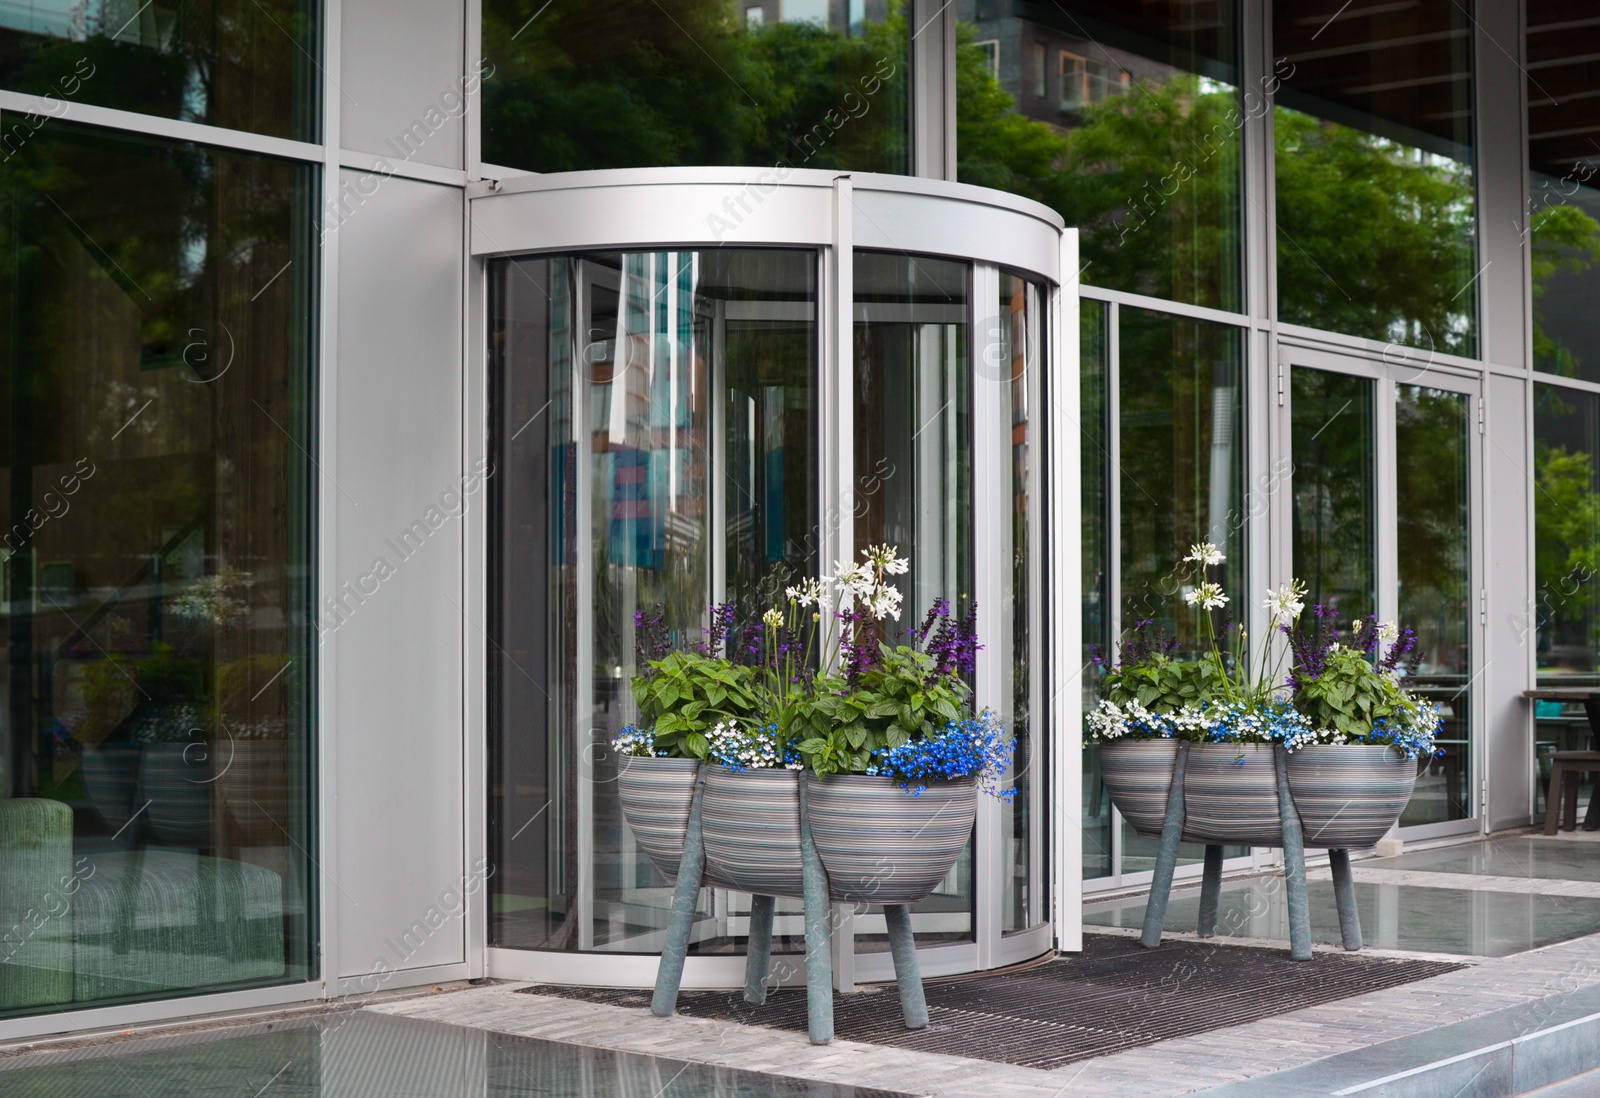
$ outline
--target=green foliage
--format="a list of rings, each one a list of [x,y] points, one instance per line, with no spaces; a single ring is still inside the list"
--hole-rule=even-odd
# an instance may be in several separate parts
[[[863,673],[855,690],[839,677],[818,678],[814,693],[798,706],[789,735],[795,741],[806,765],[819,775],[866,772],[873,752],[896,747],[958,719],[971,691],[963,681],[938,675],[933,658],[908,646],[891,647],[879,645],[880,662]]]
[[[1334,729],[1356,741],[1368,735],[1378,720],[1387,720],[1391,723],[1409,723],[1417,704],[1407,696],[1396,677],[1379,671],[1363,651],[1349,647],[1337,647],[1329,651],[1323,671],[1314,678],[1302,678],[1296,689],[1294,705],[1316,729]]]
[[[653,727],[656,747],[671,757],[706,759],[709,753],[708,730],[721,721],[750,721],[760,710],[756,668],[731,663],[723,658],[690,651],[675,651],[660,660],[650,661],[650,675],[633,678],[632,688],[642,727]]]
[[[1105,675],[1105,697],[1119,705],[1136,702],[1152,713],[1167,715],[1176,713],[1186,706],[1200,707],[1201,703],[1223,693],[1222,674],[1214,659],[1179,660],[1159,652],[1138,663],[1117,665]]]
[[[1530,217],[1528,227],[1532,245],[1530,250],[1531,296],[1534,314],[1533,349],[1535,363],[1538,368],[1567,376],[1576,376],[1580,364],[1571,348],[1557,342],[1547,331],[1547,320],[1542,301],[1553,280],[1563,274],[1581,274],[1600,262],[1600,223],[1575,205],[1559,204],[1544,207]]]

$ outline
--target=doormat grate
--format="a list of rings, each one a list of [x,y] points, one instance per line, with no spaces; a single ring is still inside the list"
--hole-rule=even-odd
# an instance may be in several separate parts
[[[931,1024],[922,1031],[905,1030],[894,986],[873,987],[853,996],[835,996],[835,1033],[841,1039],[1045,1069],[1162,1041],[1242,1024],[1466,968],[1458,963],[1318,952],[1310,962],[1292,962],[1286,950],[1171,940],[1152,951],[1141,948],[1133,937],[1088,934],[1082,952],[1011,973],[925,982]],[[676,1006],[680,1014],[800,1032],[806,1031],[806,1002],[803,988],[773,990],[763,1006],[746,1005],[740,992],[683,991]],[[626,1007],[648,1007],[651,996],[646,991],[534,985],[518,991]]]

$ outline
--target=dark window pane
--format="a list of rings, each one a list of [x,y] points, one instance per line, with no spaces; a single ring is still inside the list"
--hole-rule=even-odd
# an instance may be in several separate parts
[[[159,0],[141,5],[135,0],[94,4],[0,7],[0,88],[59,99],[59,112],[78,102],[304,141],[317,141],[320,83],[319,5],[306,0]],[[16,123],[7,115],[6,153],[27,136],[23,130],[47,115]]]
[[[1526,0],[1526,43],[1529,163],[1532,169],[1524,228],[1531,242],[1532,297],[1534,317],[1533,348],[1535,369],[1600,382],[1600,313],[1593,305],[1600,297],[1600,144],[1600,99],[1593,94],[1596,50],[1600,48],[1600,18],[1585,0]]]
[[[1082,467],[1081,481],[1082,609],[1083,650],[1079,655],[1082,672],[1082,706],[1087,713],[1098,703],[1103,676],[1093,656],[1110,652],[1111,602],[1109,561],[1110,483],[1109,382],[1108,307],[1099,302],[1085,299],[1080,302],[1080,390],[1079,439]],[[1097,746],[1090,745],[1085,753],[1083,774],[1082,871],[1085,879],[1109,876],[1115,871],[1112,860],[1111,803],[1100,777]]]
[[[1292,0],[1273,0],[1275,73],[1279,76],[1275,116],[1278,315],[1285,321],[1423,349],[1470,356],[1476,349],[1475,210],[1472,139],[1471,22],[1467,7],[1456,0],[1423,0],[1410,4],[1309,8]]]
[[[1541,384],[1536,386],[1534,468],[1536,621],[1538,649],[1537,664],[1540,680],[1591,682],[1600,671],[1600,467],[1600,395]]]
[[[1297,367],[1291,371],[1293,574],[1308,585],[1307,605],[1322,605],[1338,612],[1341,629],[1376,612],[1376,583],[1375,383],[1368,378]]]
[[[1094,285],[1231,310],[1241,309],[1240,162],[1242,115],[1239,88],[1237,3],[1225,0],[1198,6],[1176,0],[1135,5],[1079,0],[1007,4],[962,0],[957,80],[957,151],[959,180],[1022,194],[1051,206],[1082,231],[1082,279]]]
[[[1468,402],[1463,394],[1410,385],[1396,386],[1396,512],[1398,557],[1399,625],[1417,630],[1417,666],[1408,686],[1439,707],[1442,719],[1438,738],[1444,757],[1422,763],[1415,792],[1399,822],[1408,825],[1463,819],[1472,815],[1471,689],[1470,458]]]
[[[3,167],[3,351],[3,572],[5,793],[0,802],[0,926],[26,925],[31,910],[51,915],[0,965],[0,1011],[26,1013],[313,977],[312,746],[309,713],[311,670],[312,363],[316,169],[182,144],[108,136],[57,122],[36,135]]]
[[[878,0],[856,3],[745,3],[736,7],[719,0],[608,0],[551,6],[540,0],[486,0],[483,6],[483,48],[493,73],[483,84],[483,158],[490,163],[543,172],[599,168],[684,165],[734,165],[829,168],[896,173],[907,172],[907,31],[900,5]]]

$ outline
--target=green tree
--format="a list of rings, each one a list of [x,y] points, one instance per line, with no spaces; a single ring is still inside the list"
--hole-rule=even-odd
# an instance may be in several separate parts
[[[1600,261],[1600,224],[1575,205],[1547,205],[1529,218],[1531,290],[1534,317],[1533,350],[1536,368],[1568,376],[1576,376],[1581,363],[1574,350],[1551,335],[1543,297],[1560,275],[1581,275]]]

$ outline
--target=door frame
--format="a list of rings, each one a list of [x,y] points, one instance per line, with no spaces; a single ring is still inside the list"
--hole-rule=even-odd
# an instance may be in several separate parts
[[[1268,578],[1273,586],[1290,581],[1293,564],[1292,520],[1292,368],[1315,369],[1365,378],[1375,383],[1376,587],[1379,620],[1398,621],[1398,572],[1396,392],[1399,385],[1419,385],[1465,396],[1469,421],[1477,428],[1468,430],[1469,592],[1477,592],[1477,613],[1469,615],[1468,712],[1469,806],[1465,818],[1391,829],[1390,836],[1415,842],[1485,832],[1489,797],[1485,720],[1486,706],[1481,690],[1470,690],[1484,670],[1485,630],[1483,455],[1485,427],[1482,371],[1439,362],[1424,353],[1394,344],[1362,350],[1307,344],[1280,339],[1276,349],[1276,403],[1272,410],[1270,440],[1272,468],[1288,469],[1289,485],[1284,505],[1270,509],[1270,532],[1275,574]]]

